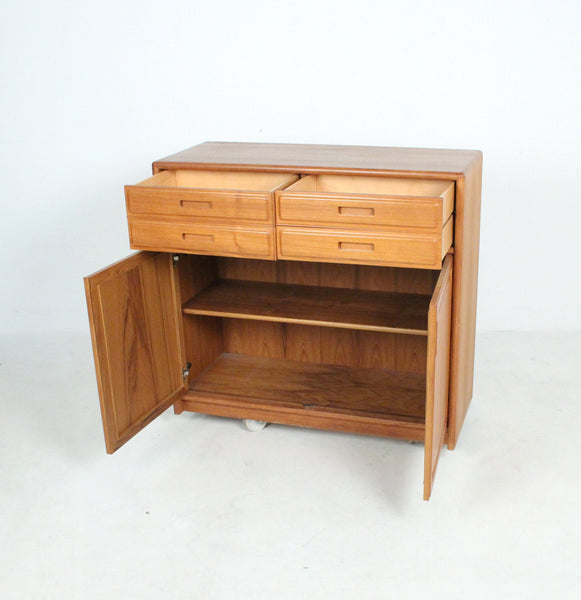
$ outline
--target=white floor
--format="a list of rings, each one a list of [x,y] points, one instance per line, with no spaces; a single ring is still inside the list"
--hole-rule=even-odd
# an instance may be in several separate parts
[[[113,456],[105,454],[88,336],[2,338],[0,349],[0,598],[5,599],[252,599],[381,599],[385,598],[508,599],[579,598],[581,546],[579,534],[580,512],[581,334],[536,334],[490,333],[478,337],[475,396],[456,451],[443,451],[432,501],[422,502],[423,446],[390,440],[275,426],[250,434],[236,421],[168,411]]]

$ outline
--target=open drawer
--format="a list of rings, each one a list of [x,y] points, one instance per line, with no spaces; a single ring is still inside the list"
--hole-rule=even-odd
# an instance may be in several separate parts
[[[394,227],[442,229],[454,210],[454,183],[450,181],[423,179],[335,175],[309,175],[282,190],[276,192],[277,223],[289,225],[311,225],[315,223],[330,227],[361,228]]]
[[[129,219],[159,216],[170,217],[195,217],[197,222],[238,221],[274,225],[273,207],[273,195],[276,190],[286,187],[299,178],[295,175],[272,173],[235,172],[183,170],[162,171],[138,184],[125,186],[126,204]]]

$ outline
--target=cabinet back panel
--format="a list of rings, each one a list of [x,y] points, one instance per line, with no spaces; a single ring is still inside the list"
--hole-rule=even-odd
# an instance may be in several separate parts
[[[366,290],[426,294],[432,294],[437,279],[438,271],[429,270],[328,263],[288,261],[273,261],[227,258],[217,258],[217,271],[220,278],[303,285],[315,285],[327,287],[340,287]]]
[[[349,366],[364,368],[381,368],[404,372],[410,372],[424,374],[426,370],[427,350],[426,338],[421,336],[357,330],[224,318],[222,324],[224,352],[250,355],[262,357]]]

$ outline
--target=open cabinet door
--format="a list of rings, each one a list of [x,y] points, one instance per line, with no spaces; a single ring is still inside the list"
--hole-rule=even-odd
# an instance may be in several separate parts
[[[451,255],[447,255],[444,262],[429,306],[428,323],[427,381],[426,398],[425,439],[424,490],[424,500],[429,500],[431,493],[440,452],[445,440],[448,410],[449,382],[449,364],[451,329],[452,281],[453,260]]]
[[[140,252],[85,278],[85,286],[107,452],[111,454],[171,405],[185,392],[182,371],[182,357],[179,328],[180,310],[171,253]]]

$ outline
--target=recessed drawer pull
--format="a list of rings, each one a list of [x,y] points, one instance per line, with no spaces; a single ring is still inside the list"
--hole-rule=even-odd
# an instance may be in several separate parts
[[[182,237],[184,240],[188,240],[201,242],[205,242],[214,243],[214,235],[196,234],[186,233],[182,233]]]
[[[213,207],[212,203],[207,201],[185,201],[183,199],[180,203],[180,208],[195,208],[211,210]]]
[[[359,207],[339,206],[338,211],[340,215],[349,216],[365,217],[366,216],[375,216],[375,209],[366,207]]]
[[[338,242],[338,246],[340,250],[369,251],[371,252],[375,251],[375,244],[371,243],[342,242]]]

